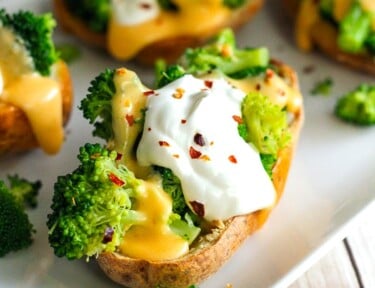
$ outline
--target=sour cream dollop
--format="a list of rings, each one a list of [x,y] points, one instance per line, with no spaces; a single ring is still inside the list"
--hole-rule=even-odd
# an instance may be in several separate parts
[[[122,25],[127,26],[136,25],[151,20],[155,18],[159,15],[160,11],[159,5],[157,0],[111,0],[112,10],[112,14],[116,22]]]
[[[181,181],[182,187],[186,202],[197,214],[208,220],[224,220],[233,216],[250,213],[270,206],[274,203],[276,195],[272,182],[263,168],[258,151],[239,136],[238,125],[241,120],[241,102],[245,96],[244,92],[231,86],[225,79],[207,80],[197,79],[190,75],[186,75],[150,95],[147,101],[144,131],[137,150],[137,157],[139,165],[155,165],[170,168]]]

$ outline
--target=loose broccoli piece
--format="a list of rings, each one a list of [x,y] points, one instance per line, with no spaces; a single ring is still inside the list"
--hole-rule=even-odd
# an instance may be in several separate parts
[[[375,54],[375,32],[371,32],[373,33],[369,33],[371,34],[366,38],[365,45],[367,49],[371,54]]]
[[[157,82],[155,87],[160,88],[176,80],[186,74],[186,72],[184,68],[179,65],[173,65],[166,67],[159,61],[157,64],[156,69],[156,82]]]
[[[38,180],[34,182],[32,182],[26,179],[22,178],[21,179],[18,175],[14,175],[12,176],[8,176],[8,179],[10,184],[10,188],[11,194],[15,197],[17,202],[27,207],[35,208],[37,205],[37,197],[40,189],[42,185],[41,181]]]
[[[246,2],[246,0],[223,0],[223,4],[231,9],[235,9],[240,7],[244,5]]]
[[[319,94],[321,95],[328,96],[330,93],[333,85],[333,81],[332,78],[328,77],[316,83],[316,84],[311,91],[312,96],[313,95],[317,95]]]
[[[110,5],[110,0],[85,0],[81,1],[73,0],[65,0],[66,7],[69,11],[87,25],[88,28],[94,32],[101,33],[105,33],[107,30],[110,13],[111,6]]]
[[[345,121],[360,125],[375,125],[375,87],[373,84],[372,86],[363,84],[358,87],[352,91],[344,95],[340,98],[338,100],[335,107],[334,112],[336,116]]]
[[[12,30],[18,38],[18,41],[24,44],[26,48],[33,60],[35,70],[39,72],[41,75],[46,76],[50,75],[52,65],[57,61],[58,57],[52,39],[52,32],[56,24],[51,14],[46,14],[39,16],[37,16],[30,12],[21,11],[12,15],[6,13],[5,9],[0,9],[0,27],[3,26]]]
[[[213,38],[211,42],[204,46],[193,49],[191,48],[187,49],[181,59],[181,66],[185,69],[187,73],[191,73],[195,75],[201,75],[216,69],[233,78],[243,78],[247,76],[253,76],[265,71],[268,66],[269,68],[269,54],[267,48],[247,49],[237,49],[234,34],[231,29],[225,29],[214,38]]]
[[[32,244],[35,231],[25,211],[25,204],[35,207],[36,205],[36,196],[41,186],[40,181],[33,182],[20,178],[17,175],[8,177],[10,184],[8,188],[1,179],[0,181],[0,257],[1,257],[13,251],[17,251],[28,247]]]
[[[356,1],[354,1],[349,11],[342,21],[340,21],[339,26],[338,44],[340,48],[344,51],[351,53],[358,53],[363,51],[365,42],[371,31],[371,15],[363,10],[360,4]]]
[[[260,153],[272,155],[277,158],[277,152],[290,141],[291,137],[288,127],[287,114],[280,106],[273,104],[269,98],[257,92],[252,92],[245,97],[242,103],[242,112],[243,120],[246,125],[248,132],[248,137],[247,141],[253,143]]]
[[[116,92],[115,85],[113,79],[115,70],[107,69],[97,76],[90,84],[88,91],[88,95],[82,100],[79,109],[83,110],[83,116],[88,119],[91,124],[94,124],[94,128],[93,135],[100,137],[108,141],[114,137],[114,132],[112,126],[112,99]]]
[[[70,174],[59,176],[54,186],[54,193],[51,207],[52,213],[48,215],[47,225],[49,229],[49,241],[56,255],[60,257],[64,256],[70,259],[77,259],[85,256],[89,257],[105,251],[114,251],[119,244],[126,230],[133,224],[143,220],[143,216],[132,209],[132,200],[136,195],[139,182],[127,168],[116,161],[118,153],[106,149],[97,144],[87,144],[80,148],[78,158],[80,162],[79,167]]]

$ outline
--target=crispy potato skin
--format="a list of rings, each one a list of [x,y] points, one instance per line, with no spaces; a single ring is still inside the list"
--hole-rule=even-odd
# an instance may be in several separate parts
[[[337,39],[337,29],[331,25],[327,21],[321,20],[314,25],[311,31],[311,36],[314,44],[317,48],[328,56],[337,61],[343,64],[360,71],[375,75],[375,57],[367,53],[357,54],[352,54],[344,52],[338,47],[336,39]],[[293,19],[295,18],[298,12],[299,6],[299,0],[283,0],[283,4],[288,15]]]
[[[162,287],[185,288],[193,284],[198,284],[214,273],[234,254],[237,249],[246,239],[250,235],[260,228],[266,220],[274,207],[250,214],[234,217],[226,221],[224,227],[213,233],[219,233],[210,240],[203,240],[206,245],[200,246],[197,248],[192,248],[188,254],[175,260],[156,262],[134,259],[115,253],[103,253],[99,255],[98,260],[99,265],[106,275],[114,281],[127,287],[136,288],[149,288]],[[303,110],[301,106],[301,110],[295,113],[294,121],[289,125],[293,136],[291,144],[280,151],[278,160],[273,170],[273,181],[277,194],[277,203],[283,192],[289,169],[297,142],[299,134],[303,121]],[[293,70],[288,66],[278,61],[272,61],[278,68],[278,73],[293,87],[299,89],[297,76]]]
[[[249,21],[263,5],[264,0],[251,0],[248,4],[241,8],[234,11],[228,19],[207,33],[203,34],[198,37],[194,37],[183,35],[178,37],[161,40],[145,47],[136,55],[135,60],[140,63],[147,65],[153,65],[158,58],[162,58],[170,63],[179,57],[187,47],[195,47],[200,45],[206,41],[209,38],[216,34],[225,27],[229,27],[236,29],[240,27]],[[89,44],[106,49],[106,35],[95,33],[86,28],[85,24],[70,14],[66,8],[63,0],[53,0],[55,13],[56,17],[63,28]]]
[[[0,156],[7,154],[11,154],[25,152],[38,147],[38,143],[35,137],[30,124],[24,112],[20,108],[0,100]],[[63,120],[64,126],[68,121],[71,113],[73,97],[72,84],[68,68],[65,62],[59,60],[56,64],[56,77],[61,87],[63,114]]]

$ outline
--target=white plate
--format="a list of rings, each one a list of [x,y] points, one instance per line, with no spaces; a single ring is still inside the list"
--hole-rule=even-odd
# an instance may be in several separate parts
[[[292,37],[278,0],[269,0],[266,8],[248,25],[238,33],[240,45],[257,46],[265,45],[269,47],[274,57],[281,59],[293,66],[300,74],[300,81],[305,97],[306,119],[284,196],[264,228],[249,239],[234,256],[218,273],[202,284],[201,288],[223,288],[230,282],[235,288],[260,287],[285,287],[316,261],[335,243],[344,237],[348,226],[373,201],[375,193],[375,161],[375,128],[359,128],[341,122],[332,115],[332,110],[337,97],[364,82],[374,84],[374,78],[348,70],[318,54],[306,55],[299,52],[291,42]],[[76,155],[79,146],[86,142],[97,142],[91,136],[91,126],[83,119],[80,111],[75,109],[67,129],[67,140],[60,154],[49,158],[40,151],[0,160],[0,178],[13,173],[32,179],[42,179],[43,188],[39,197],[39,207],[34,211],[30,211],[30,217],[37,230],[35,243],[27,250],[9,254],[0,260],[0,287],[68,287],[72,288],[85,287],[119,287],[105,278],[94,262],[70,261],[55,257],[47,242],[46,216],[49,210],[53,187],[57,175],[71,172],[77,165]],[[77,42],[57,29],[55,38],[58,43],[69,41],[80,45],[83,56],[70,66],[75,84],[75,99],[74,108],[78,106],[87,89],[90,80],[107,67],[113,68],[125,65],[141,74],[148,85],[152,83],[152,71],[129,64],[115,62],[105,55]],[[50,1],[0,0],[0,5],[12,11],[28,9],[38,12],[51,10]],[[330,76],[335,80],[331,97],[310,96],[309,92],[316,82]],[[302,72],[307,66],[315,66],[314,71],[308,74]]]

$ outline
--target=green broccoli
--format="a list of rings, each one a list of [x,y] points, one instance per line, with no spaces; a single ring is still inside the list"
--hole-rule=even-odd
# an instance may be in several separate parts
[[[17,41],[23,44],[33,60],[34,67],[41,75],[46,76],[50,75],[51,67],[58,59],[52,39],[52,32],[56,24],[51,14],[46,14],[39,16],[33,14],[33,13],[25,11],[21,11],[12,15],[8,14],[4,9],[0,9],[0,28],[3,27],[10,29],[17,37]]]
[[[244,5],[247,1],[245,0],[223,0],[223,4],[231,9],[235,9],[240,7]]]
[[[142,215],[132,209],[132,198],[136,197],[139,182],[126,167],[116,162],[117,155],[116,151],[110,151],[97,144],[87,144],[80,148],[79,154],[80,166],[70,174],[59,176],[54,186],[54,193],[51,207],[52,213],[48,215],[47,225],[49,229],[49,241],[57,256],[61,257],[65,256],[69,259],[77,259],[85,256],[89,257],[105,251],[114,251],[119,244],[125,232],[129,227],[143,219]]]
[[[111,8],[110,4],[110,0],[86,0],[82,1],[70,0],[65,0],[66,7],[69,11],[87,25],[88,28],[94,32],[100,33],[104,33],[107,31]]]
[[[144,215],[135,210],[133,206],[139,195],[138,188],[141,182],[123,165],[117,161],[117,152],[109,150],[97,144],[85,144],[80,150],[78,157],[80,164],[78,168],[71,173],[64,176],[59,176],[54,186],[54,194],[51,206],[52,212],[48,216],[47,225],[49,229],[49,242],[57,256],[72,259],[77,259],[85,256],[89,257],[105,251],[112,252],[119,246],[123,236],[130,227],[138,224],[144,220]],[[199,233],[199,228],[195,227],[189,216],[172,213],[169,220],[170,227],[177,234],[192,242]]]
[[[159,61],[156,64],[156,87],[159,88],[163,87],[186,74],[185,70],[182,66],[178,65],[173,65],[167,66],[167,67],[163,65],[163,62]]]
[[[334,111],[335,115],[341,119],[345,121],[360,125],[375,125],[375,86],[367,85],[363,84],[358,87],[352,91],[346,94],[339,98],[336,104]]]
[[[310,93],[313,95],[321,95],[328,96],[330,93],[333,85],[333,81],[332,78],[328,77],[324,79],[316,83],[316,84],[313,88]]]
[[[16,175],[13,176],[7,176],[10,183],[9,188],[5,185],[4,181],[0,180],[0,236],[0,257],[1,257],[13,251],[17,251],[28,247],[32,244],[35,231],[25,211],[25,206],[35,207],[37,205],[36,196],[41,186],[41,181],[31,182]]]
[[[100,137],[108,141],[108,140],[113,139],[114,135],[112,124],[112,99],[115,94],[116,90],[115,85],[113,79],[115,70],[107,69],[101,73],[92,81],[88,90],[88,95],[82,100],[79,109],[83,110],[83,115],[92,125],[93,123],[95,128],[92,135]],[[101,121],[97,119],[100,117]]]
[[[285,147],[291,139],[291,135],[288,128],[287,113],[283,108],[278,105],[272,103],[268,97],[256,92],[252,92],[245,97],[242,103],[242,113],[244,124],[246,125],[248,132],[246,141],[252,143],[257,148],[261,155],[262,164],[270,176],[272,173],[272,168],[277,159],[277,154],[281,148]]]
[[[249,76],[255,76],[265,71],[269,66],[269,51],[265,48],[261,48],[237,49],[235,38],[233,31],[229,29],[224,29],[205,46],[192,49],[193,48],[188,48],[180,60],[180,64],[187,72],[198,76],[216,69],[228,76],[237,79]]]
[[[361,6],[357,1],[354,1],[349,11],[342,21],[340,21],[339,26],[338,44],[340,48],[344,51],[351,53],[358,53],[363,51],[367,37],[368,37],[371,31],[371,14],[364,11]]]

